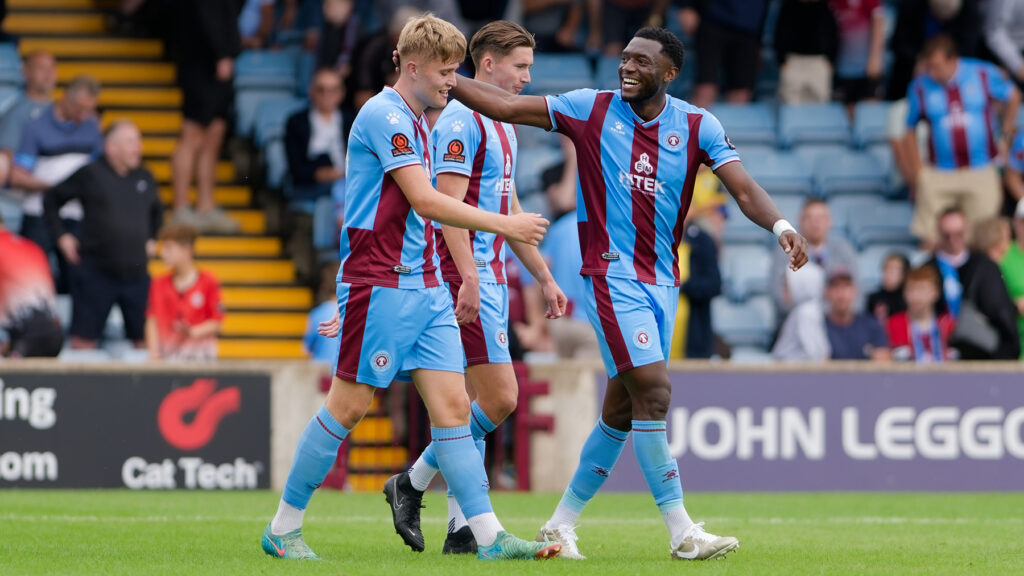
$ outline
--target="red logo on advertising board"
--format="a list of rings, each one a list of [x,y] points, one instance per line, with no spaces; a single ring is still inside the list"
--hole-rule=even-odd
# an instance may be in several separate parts
[[[239,387],[229,387],[216,392],[217,380],[200,378],[194,381],[192,385],[171,391],[160,404],[157,416],[158,427],[165,440],[172,446],[181,450],[196,450],[205,446],[212,440],[222,419],[228,415],[240,410],[241,395]]]

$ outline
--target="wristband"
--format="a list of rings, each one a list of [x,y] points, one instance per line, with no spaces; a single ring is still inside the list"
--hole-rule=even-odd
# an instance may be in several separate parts
[[[774,235],[778,238],[784,233],[788,231],[796,233],[796,229],[785,219],[779,219],[774,223],[772,231]]]

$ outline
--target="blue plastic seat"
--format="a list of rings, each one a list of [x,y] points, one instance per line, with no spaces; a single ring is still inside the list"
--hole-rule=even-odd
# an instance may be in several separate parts
[[[885,204],[886,200],[876,195],[860,194],[852,194],[848,195],[841,195],[828,198],[828,205],[832,218],[832,233],[840,233],[849,237],[850,215],[856,211]]]
[[[24,78],[22,72],[22,61],[15,44],[11,43],[0,44],[0,85],[16,87],[22,86],[24,82]]]
[[[535,54],[534,65],[531,71],[531,83],[526,86],[524,92],[539,95],[558,94],[581,88],[593,88],[595,83],[589,60],[582,54]]]
[[[249,138],[253,133],[253,129],[256,122],[257,111],[264,102],[271,101],[277,101],[294,98],[292,91],[274,88],[262,88],[237,91],[235,95],[235,113],[236,117],[235,130],[236,137]]]
[[[779,125],[779,136],[780,144],[785,147],[792,147],[800,144],[819,143],[850,144],[850,126],[844,107],[837,103],[817,104],[784,105],[780,108]]]
[[[727,216],[723,229],[723,239],[726,244],[742,244],[767,243],[772,241],[772,234],[751,221],[743,215],[736,203],[731,199],[726,206]]]
[[[812,194],[814,190],[812,175],[810,166],[797,155],[791,152],[772,151],[764,154],[744,154],[742,160],[747,170],[763,188],[773,195],[800,195],[804,196]]]
[[[235,72],[234,85],[236,90],[243,91],[250,89],[274,89],[294,91],[296,87],[296,80],[297,68],[294,55],[286,51],[247,50],[241,53],[235,63]]]
[[[16,233],[20,232],[23,215],[20,201],[12,197],[7,196],[5,192],[0,192],[0,214],[4,227]]]
[[[771,261],[771,254],[766,244],[726,244],[722,249],[720,256],[720,268],[723,275],[724,292],[733,300],[742,301],[753,295],[764,294],[768,293]]]
[[[711,301],[712,324],[714,332],[720,336],[733,346],[742,346],[767,347],[776,325],[776,314],[774,305],[768,296],[755,296],[737,304],[720,295]]]
[[[865,152],[848,151],[838,154],[830,154],[820,157],[814,167],[814,177],[816,189],[821,196],[830,196],[844,194],[871,194],[884,195],[888,188],[888,174],[882,168],[875,157]]]
[[[274,189],[279,189],[284,185],[284,181],[289,171],[287,157],[283,140],[279,139],[275,139],[267,143],[263,151],[263,155],[266,171],[266,183],[269,188]]]
[[[854,111],[853,138],[856,146],[863,148],[876,144],[888,142],[888,131],[887,127],[889,110],[889,104],[885,102],[862,102],[857,104]]]
[[[750,104],[717,104],[710,110],[718,119],[732,142],[737,146],[749,144],[775,145],[776,140],[777,126],[775,111],[772,106],[764,103],[754,103]]]
[[[910,203],[889,201],[883,204],[855,208],[850,211],[848,228],[853,241],[862,248],[876,244],[901,244],[908,245],[913,244],[915,240],[909,229],[913,214],[913,208]]]
[[[621,62],[621,57],[602,55],[598,60],[597,66],[595,87],[599,89],[612,90],[618,89],[620,86],[618,74],[618,68]]]
[[[256,109],[252,135],[257,147],[262,149],[272,140],[283,138],[287,121],[290,116],[308,105],[307,101],[300,98],[290,97],[279,97],[261,100],[258,104]]]

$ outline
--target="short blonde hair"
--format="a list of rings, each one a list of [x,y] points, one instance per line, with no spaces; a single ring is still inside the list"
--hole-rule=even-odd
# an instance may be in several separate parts
[[[401,59],[420,57],[427,59],[439,58],[442,62],[446,63],[455,61],[460,63],[464,60],[466,52],[466,41],[464,35],[452,24],[435,16],[429,12],[420,16],[409,20],[402,30],[397,47]]]
[[[1003,241],[1011,238],[1011,230],[1010,221],[1007,217],[996,216],[980,221],[974,231],[974,245],[975,249],[985,252]]]

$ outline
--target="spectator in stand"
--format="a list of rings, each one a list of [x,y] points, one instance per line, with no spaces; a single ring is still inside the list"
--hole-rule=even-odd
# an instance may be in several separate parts
[[[1024,3],[1017,0],[989,0],[985,10],[985,38],[987,46],[1013,78],[1019,88],[1024,87]]]
[[[905,278],[910,265],[907,257],[902,254],[894,252],[887,255],[883,262],[881,284],[878,290],[868,296],[866,310],[874,315],[879,322],[884,325],[893,314],[905,311],[907,306],[903,295]]]
[[[53,103],[53,94],[57,81],[56,61],[50,53],[45,51],[35,51],[25,56],[23,73],[25,82],[25,90],[4,114],[0,123],[0,187],[7,183],[10,173],[12,158],[19,147],[25,127],[29,122],[41,116]]]
[[[197,361],[215,360],[217,356],[217,336],[224,316],[218,280],[209,272],[198,269],[193,259],[194,247],[198,232],[194,227],[172,223],[159,230],[160,257],[169,272],[154,279],[150,288],[145,326],[146,344],[152,360]]]
[[[732,103],[747,103],[752,99],[760,56],[762,31],[770,0],[680,0],[681,8],[679,16],[681,26],[685,33],[692,36],[696,33],[696,53],[700,55],[698,59],[697,82],[691,102],[698,107],[707,108],[717,100],[719,74],[724,67],[726,81],[725,101]]]
[[[659,27],[663,25],[665,13],[668,5],[668,0],[587,0],[587,16],[591,24],[592,35],[588,40],[588,48],[598,48],[604,55],[618,57],[625,46],[639,29],[648,26]]]
[[[964,343],[957,343],[961,359],[1016,359],[1020,353],[1020,341],[1017,329],[1017,309],[1010,297],[998,266],[985,253],[968,251],[969,224],[963,210],[957,207],[945,209],[938,217],[938,241],[934,255],[928,263],[938,269],[942,281],[938,287],[943,299],[939,310],[946,310],[955,318],[959,317],[962,302],[966,299],[971,301],[974,306],[998,335],[998,345],[994,351],[986,351]]]
[[[715,238],[706,229],[706,217],[717,212],[726,204],[726,196],[716,188],[699,187],[695,186],[690,208],[684,223],[684,232],[678,247],[678,255],[680,286],[680,297],[676,312],[675,330],[672,337],[671,358],[690,358],[709,359],[714,353],[714,341],[711,318],[711,300],[722,292],[722,279],[718,261],[719,251]]]
[[[234,61],[241,49],[237,23],[238,11],[234,0],[179,0],[179,30],[184,39],[181,43],[178,67],[178,75],[184,98],[183,107],[184,119],[180,136],[172,156],[172,180],[174,192],[174,218],[176,222],[193,225],[203,232],[230,234],[239,232],[239,224],[216,206],[214,195],[217,162],[226,132],[228,113],[233,99],[232,88]],[[196,186],[196,210],[190,207],[189,189],[194,177]]]
[[[324,22],[319,34],[316,64],[318,68],[331,68],[340,76],[343,83],[352,72],[353,60],[359,33],[359,17],[354,11],[354,0],[323,0],[323,16]]]
[[[1003,175],[1003,182],[1008,195],[1003,200],[1010,200],[1010,206],[1019,206],[1020,201],[1024,198],[1024,156],[1024,132],[1019,132],[1014,138],[1006,159],[1006,163]]]
[[[959,57],[956,47],[948,36],[938,36],[928,42],[921,54],[924,73],[915,78],[907,91],[908,113],[904,148],[909,154],[909,172],[903,175],[913,195],[915,210],[911,230],[926,249],[934,246],[936,216],[950,205],[961,205],[971,223],[996,215],[1001,208],[1003,194],[995,161],[999,153],[992,121],[996,102],[1003,106],[1000,121],[1003,137],[1013,136],[1021,94],[999,69],[990,63]],[[923,167],[916,153],[916,135],[913,129],[921,120],[931,125],[930,164]]]
[[[71,347],[75,349],[95,349],[103,333],[108,315],[115,302],[121,310],[127,338],[138,348],[144,347],[144,322],[147,296],[150,282],[147,267],[149,257],[156,255],[155,236],[161,225],[163,208],[155,179],[141,163],[142,153],[141,132],[129,121],[118,121],[110,126],[105,136],[103,156],[81,168],[67,179],[46,192],[44,199],[46,222],[63,255],[76,269],[72,301]],[[80,239],[66,229],[59,216],[60,208],[72,201],[80,201],[83,211]]]
[[[910,270],[907,275],[903,291],[906,304],[906,310],[892,315],[887,321],[887,330],[893,358],[899,361],[907,361],[922,364],[947,362],[956,358],[956,352],[949,345],[955,324],[953,317],[947,311],[937,315],[935,309],[940,297],[938,289],[939,275],[933,266],[925,265]]]
[[[21,238],[5,228],[0,216],[0,311],[0,330],[8,334],[7,342],[0,341],[0,357],[54,357],[59,354],[63,341],[63,331],[56,313],[56,294],[48,260],[42,250],[34,243]]]
[[[387,22],[402,8],[409,7],[415,10],[417,14],[428,12],[454,25],[467,37],[471,36],[470,31],[460,12],[458,0],[373,0],[372,5],[376,12],[377,22]],[[390,51],[386,61],[391,62]]]
[[[807,240],[809,260],[824,268],[827,277],[837,270],[850,271],[856,269],[857,263],[856,253],[850,244],[840,236],[831,234],[832,218],[828,205],[821,198],[810,198],[804,203],[800,216],[799,229]],[[783,253],[773,254],[770,278],[771,293],[780,317],[784,317],[793,307],[792,292],[794,287],[788,285],[792,281],[799,281],[801,275],[785,276],[785,271],[788,267],[788,257]]]
[[[285,147],[293,189],[293,199],[314,200],[319,197],[330,195],[333,186],[345,178],[345,144],[342,115],[339,106],[343,98],[343,90],[340,77],[332,69],[320,69],[314,76],[310,88],[311,106],[294,114],[287,120],[285,132]]]
[[[780,66],[779,97],[784,104],[821,103],[830,101],[832,97],[833,67],[839,46],[838,30],[835,18],[826,0],[784,0],[779,12],[774,38],[776,58]]]
[[[977,0],[900,0],[895,27],[890,42],[893,64],[889,77],[886,99],[897,100],[905,95],[905,88],[913,78],[920,53],[928,41],[939,35],[950,37],[961,55],[967,57],[976,57],[982,33],[982,21]]]
[[[399,75],[391,57],[396,48],[399,36],[407,21],[421,14],[417,8],[403,5],[389,14],[388,27],[385,32],[369,38],[365,43],[357,65],[354,70],[354,86],[355,92],[353,102],[355,110],[358,111],[366,101],[382,90],[385,85],[394,85]]]
[[[76,76],[68,85],[62,98],[36,118],[26,123],[14,160],[10,182],[11,188],[23,191],[22,209],[24,214],[21,235],[37,243],[57,265],[56,273],[58,292],[69,293],[72,284],[71,271],[63,254],[56,249],[55,238],[51,236],[43,217],[43,192],[62,181],[103,152],[103,139],[96,117],[99,84],[90,76]],[[72,234],[77,234],[82,217],[82,208],[79,202],[69,202],[60,212],[63,229]]]
[[[1024,199],[1017,204],[1012,221],[1012,225],[1016,239],[1009,247],[1006,253],[999,262],[1000,267],[1009,292],[1018,310],[1018,332],[1023,343],[1024,341]],[[1024,346],[1022,346],[1021,358],[1024,359]]]
[[[795,305],[784,321],[771,353],[774,358],[783,362],[821,361],[828,360],[832,353],[825,323],[825,315],[823,298],[826,277],[823,268],[813,263],[809,263],[798,271],[786,270],[786,276],[794,287],[792,298]]]
[[[241,47],[244,49],[257,50],[267,47],[270,42],[274,32],[276,17],[275,0],[245,0],[244,4],[238,18],[238,27]]]
[[[336,277],[340,263],[333,262],[325,265],[321,268],[321,277],[317,295],[320,303],[310,311],[307,322],[307,326],[303,338],[303,348],[307,355],[316,362],[331,366],[335,369],[338,359],[340,340],[338,336],[330,338],[320,334],[318,329],[332,323],[335,314],[338,310],[338,304],[336,294]]]
[[[576,50],[578,46],[578,35],[584,14],[584,0],[522,0],[522,25],[535,36],[537,52],[563,52]]]
[[[888,361],[891,356],[885,331],[881,324],[870,314],[856,311],[857,289],[853,276],[846,270],[836,270],[829,275],[825,292],[825,300],[828,306],[826,317],[826,329],[832,360],[859,360]]]
[[[885,45],[885,16],[880,0],[829,0],[839,29],[839,48],[835,65],[834,97],[844,103],[851,109],[857,102],[881,98],[881,83]]]

